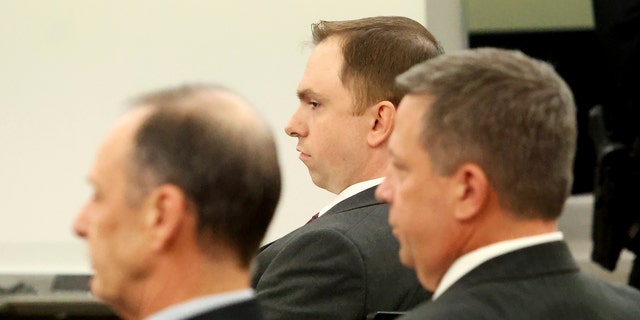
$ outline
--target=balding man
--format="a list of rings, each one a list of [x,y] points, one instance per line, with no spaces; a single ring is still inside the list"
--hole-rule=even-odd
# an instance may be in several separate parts
[[[74,232],[88,241],[94,273],[90,289],[98,298],[111,305],[120,316],[129,319],[263,319],[250,285],[248,268],[271,219],[280,195],[280,175],[274,141],[266,124],[244,100],[222,88],[207,86],[185,86],[147,94],[138,100],[135,107],[121,118],[103,142],[89,175],[89,180],[95,191],[74,222]]]

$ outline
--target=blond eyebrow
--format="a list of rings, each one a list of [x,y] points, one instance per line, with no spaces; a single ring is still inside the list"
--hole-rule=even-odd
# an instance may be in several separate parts
[[[312,98],[324,101],[328,100],[325,97],[311,89],[302,89],[304,90],[299,90],[296,92],[299,100],[311,99]]]
[[[390,160],[395,163],[399,163],[397,162],[404,163],[406,160],[407,159],[403,159],[397,152],[397,150],[393,149],[391,145],[387,145],[387,152]]]

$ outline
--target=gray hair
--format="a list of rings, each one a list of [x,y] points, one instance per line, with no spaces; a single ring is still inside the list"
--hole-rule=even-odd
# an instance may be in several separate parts
[[[572,184],[572,168],[576,145],[576,111],[572,94],[568,86],[549,64],[531,58],[518,51],[484,48],[441,56],[417,65],[396,78],[396,85],[409,94],[427,94],[435,98],[429,111],[425,113],[420,139],[423,146],[428,152],[435,169],[442,175],[451,175],[464,163],[475,163],[485,171],[490,183],[497,193],[502,206],[525,218],[555,219],[559,216]]]

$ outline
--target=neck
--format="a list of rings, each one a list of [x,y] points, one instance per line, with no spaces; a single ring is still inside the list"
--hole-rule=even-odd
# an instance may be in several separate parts
[[[362,182],[382,177],[384,177],[388,162],[388,156],[386,150],[378,150],[376,149],[370,154],[367,161],[365,162],[358,168],[359,174],[353,176],[346,180],[342,181],[340,184],[333,188],[326,188],[326,190],[335,194],[339,194],[347,188],[352,185]]]
[[[461,254],[470,252],[479,248],[493,244],[498,242],[510,240],[549,233],[557,231],[557,222],[554,220],[545,220],[533,218],[529,219],[520,218],[510,212],[503,212],[499,214],[487,215],[484,222],[470,234],[469,241]]]
[[[116,310],[127,319],[143,319],[170,306],[200,297],[250,288],[250,276],[248,270],[239,266],[238,262],[229,260],[217,261],[210,260],[204,261],[196,261],[169,259],[159,264],[154,273],[146,282],[146,286],[139,292],[139,297],[136,304],[132,305],[128,312],[124,310]]]

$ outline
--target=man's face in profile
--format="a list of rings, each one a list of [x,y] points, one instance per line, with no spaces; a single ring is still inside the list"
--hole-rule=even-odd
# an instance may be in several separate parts
[[[300,105],[285,126],[285,130],[288,135],[298,138],[297,150],[300,154],[299,158],[307,167],[313,181],[317,186],[337,194],[349,185],[360,181],[361,166],[366,159],[368,151],[366,136],[371,126],[366,116],[354,115],[354,97],[350,90],[342,83],[341,74],[344,63],[342,53],[342,42],[340,38],[332,36],[319,43],[313,50],[297,89]]]
[[[390,164],[386,172],[385,179],[376,191],[376,198],[390,204],[389,222],[400,245],[399,257],[403,264],[416,270],[423,287],[433,290],[448,267],[454,252],[452,245],[457,241],[452,238],[455,228],[451,205],[456,194],[456,190],[451,178],[437,172],[421,140],[422,129],[424,125],[424,117],[434,100],[432,96],[427,95],[409,94],[403,98],[398,108],[394,129],[389,142]],[[429,278],[422,278],[425,274]]]
[[[92,196],[79,212],[72,227],[77,235],[87,240],[90,252],[91,264],[94,274],[91,283],[91,291],[100,299],[117,307],[124,305],[131,288],[143,277],[148,267],[149,253],[146,249],[143,216],[144,202],[134,207],[127,196],[127,191],[131,184],[128,181],[127,173],[130,166],[133,135],[142,114],[137,108],[123,117],[105,139],[98,152],[89,175],[89,180],[94,190]]]

